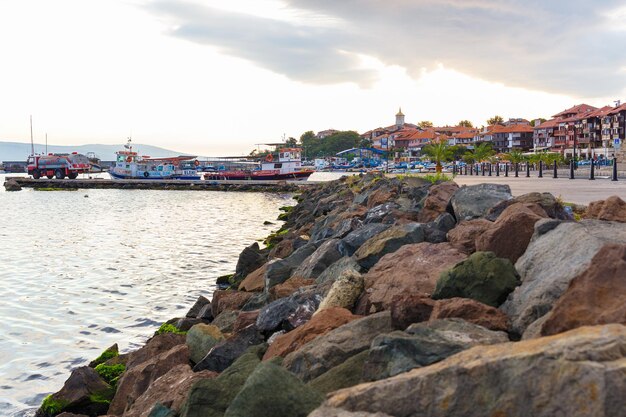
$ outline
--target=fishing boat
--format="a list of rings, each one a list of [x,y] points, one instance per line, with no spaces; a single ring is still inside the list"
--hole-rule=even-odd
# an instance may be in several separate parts
[[[283,148],[278,151],[276,160],[271,152],[260,163],[258,169],[248,170],[230,170],[206,172],[204,175],[204,180],[304,180],[310,176],[314,171],[310,169],[302,168],[301,153],[301,148]]]
[[[114,165],[109,169],[109,173],[112,179],[131,179],[154,180],[200,180],[201,178],[197,171],[198,162],[195,156],[183,156],[159,158],[152,158],[148,156],[141,156],[133,150],[129,139],[123,150],[116,152],[116,160]]]

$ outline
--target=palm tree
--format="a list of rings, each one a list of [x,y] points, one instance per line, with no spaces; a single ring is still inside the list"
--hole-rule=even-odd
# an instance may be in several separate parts
[[[486,160],[490,160],[490,159],[495,153],[490,143],[484,142],[476,146],[472,152],[473,159],[477,162],[481,162]]]
[[[448,161],[452,159],[454,155],[454,150],[448,145],[447,139],[443,138],[437,138],[431,142],[431,144],[425,146],[422,151],[426,155],[436,162],[436,172],[441,174],[442,168],[441,162]]]
[[[510,153],[505,154],[504,158],[508,160],[512,163],[520,163],[524,161],[526,159],[521,150],[517,149],[513,149]]]

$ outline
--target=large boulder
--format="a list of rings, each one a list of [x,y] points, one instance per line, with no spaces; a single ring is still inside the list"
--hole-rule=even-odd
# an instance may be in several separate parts
[[[450,200],[457,221],[468,220],[485,217],[491,208],[503,201],[513,199],[509,185],[495,184],[479,184],[471,186],[464,186],[457,190]]]
[[[537,222],[535,229],[536,231],[525,253],[514,266],[520,275],[522,284],[513,291],[501,308],[511,320],[511,330],[521,335],[531,323],[550,311],[557,299],[563,295],[572,279],[588,268],[593,258],[606,243],[626,243],[626,224],[622,223],[593,220],[584,220],[578,223],[570,222],[558,223],[555,227],[542,234],[538,233],[544,221]]]
[[[527,205],[538,205],[550,218],[562,220],[573,220],[572,216],[566,212],[561,202],[554,197],[551,193],[543,192],[545,193],[533,192],[532,193],[524,194],[502,202],[491,208],[485,218],[495,222],[505,209],[514,204],[521,203]]]
[[[369,355],[369,350],[366,350],[351,357],[342,363],[336,366],[319,376],[308,382],[308,385],[316,391],[326,394],[339,389],[346,388],[359,384],[362,380],[363,367]]]
[[[496,331],[507,331],[509,325],[507,316],[500,310],[491,306],[486,305],[474,300],[466,298],[450,298],[436,301],[431,314],[429,320],[435,320],[449,318],[459,318],[471,323]]]
[[[200,295],[194,304],[187,313],[186,316],[188,318],[199,318],[200,313],[203,309],[205,306],[210,305],[210,301],[205,297],[201,295]]]
[[[462,221],[447,233],[447,240],[455,247],[466,254],[470,254],[476,252],[476,244],[475,246],[476,239],[492,226],[494,222],[480,218],[467,221]]]
[[[330,239],[322,244],[293,271],[291,276],[294,277],[308,279],[315,279],[330,265],[341,258],[342,256],[338,249],[339,239]]]
[[[157,356],[162,353],[166,352],[179,345],[185,344],[186,339],[184,334],[164,333],[163,334],[157,335],[153,337],[141,348],[128,354],[128,358],[126,366],[126,369],[129,370]]]
[[[251,325],[214,346],[192,369],[196,372],[206,370],[217,372],[222,372],[227,368],[249,348],[252,346],[261,344],[265,341],[262,335],[258,330],[255,325]]]
[[[626,324],[626,245],[607,244],[599,250],[586,270],[572,280],[566,292],[560,297],[542,325],[541,330],[541,335],[550,335],[587,325],[592,325],[614,323]]]
[[[328,308],[339,307],[350,310],[352,310],[358,300],[364,289],[364,280],[361,274],[353,270],[346,270],[334,281],[328,293],[320,304],[318,310],[323,310]]]
[[[70,376],[65,382],[61,390],[45,398],[41,406],[37,411],[35,417],[52,417],[63,411],[82,414],[86,414],[90,416],[95,416],[106,413],[108,406],[108,402],[112,397],[114,391],[111,386],[104,381],[95,370],[87,366],[83,366],[73,370]],[[102,401],[94,401],[95,398],[100,398]]]
[[[618,196],[611,196],[605,200],[595,201],[590,203],[585,214],[585,218],[619,222],[626,223],[626,202]]]
[[[217,374],[209,371],[193,372],[188,364],[181,364],[171,369],[164,375],[155,380],[147,389],[131,406],[123,415],[123,417],[151,417],[153,408],[157,403],[167,407],[171,411],[178,412],[186,400],[191,387],[196,381],[204,379],[215,378]]]
[[[435,243],[439,243],[447,241],[447,234],[450,230],[454,228],[456,224],[456,220],[451,214],[447,213],[443,213],[434,220],[428,223],[424,226],[425,240],[426,242]]]
[[[476,252],[447,271],[443,272],[437,282],[436,288],[432,295],[432,299],[441,299],[457,297],[469,298],[494,307],[501,305],[506,299],[508,295],[519,283],[519,276],[510,260],[497,257],[493,252]]]
[[[5,181],[4,185],[5,189],[5,191],[9,192],[18,191],[22,190],[22,188],[19,184],[15,179],[10,179]]]
[[[234,330],[234,326],[239,314],[239,311],[229,310],[224,310],[210,323],[219,329],[223,333],[230,333]]]
[[[355,259],[362,267],[367,269],[371,268],[384,256],[394,252],[405,245],[417,243],[424,241],[424,229],[423,224],[415,223],[399,226],[395,226],[387,230],[376,235],[363,244],[354,254]]]
[[[527,205],[520,203],[516,203],[506,208],[491,227],[477,237],[475,243],[477,251],[485,251],[494,252],[499,258],[506,258],[515,263],[525,251],[534,232],[534,226],[537,221],[547,217],[544,210],[537,204]]]
[[[339,247],[339,251],[345,256],[352,256],[363,244],[376,235],[390,228],[390,224],[372,223],[363,226],[353,231],[343,238]]]
[[[436,301],[420,293],[401,293],[392,298],[390,305],[392,324],[395,329],[403,330],[413,323],[417,323],[430,320]]]
[[[418,221],[422,223],[427,223],[433,221],[442,214],[446,212],[451,198],[457,191],[459,187],[455,182],[447,181],[433,186],[428,190],[428,194],[423,204],[423,206],[418,216]]]
[[[246,380],[260,362],[260,358],[264,352],[264,346],[256,346],[249,349],[242,355],[216,378],[197,381],[192,385],[187,398],[181,409],[180,417],[222,417],[224,413],[232,401],[242,388]]]
[[[273,260],[268,263],[264,278],[265,282],[264,286],[266,290],[287,280],[291,276],[292,272],[302,264],[302,262],[315,252],[317,248],[316,244],[312,243],[307,243],[307,244],[294,251],[291,255],[283,259],[277,259]]]
[[[358,353],[369,348],[372,339],[380,334],[391,331],[391,321],[389,312],[383,312],[352,321],[326,334],[311,341],[299,349],[287,355],[282,363],[284,367],[306,382],[324,373]]]
[[[132,407],[133,403],[160,377],[166,374],[173,368],[179,365],[187,365],[189,362],[189,349],[185,344],[176,346],[169,350],[147,360],[125,371],[122,375],[118,383],[117,390],[108,410],[108,414],[121,415]]]
[[[256,327],[265,334],[270,334],[278,330],[284,330],[288,331],[302,324],[310,319],[318,308],[323,296],[316,288],[312,288],[305,291],[298,291],[290,296],[276,300],[261,308],[256,323]]]
[[[364,366],[363,379],[369,381],[383,379],[405,372],[418,367],[426,366],[440,361],[463,350],[479,345],[487,345],[508,342],[508,336],[503,332],[495,332],[460,319],[445,319],[423,323],[413,324],[404,331],[395,331],[391,333],[377,336],[372,342],[367,360]]]
[[[385,310],[389,309],[394,296],[404,293],[418,293],[429,297],[435,289],[436,283],[441,273],[468,257],[448,243],[435,244],[423,242],[418,244],[406,245],[395,252],[384,257],[364,276],[366,292],[369,305],[367,312]]]
[[[234,282],[238,282],[244,279],[246,276],[260,267],[267,261],[267,251],[260,250],[258,243],[256,242],[247,247],[240,253],[233,278]]]
[[[249,292],[228,290],[216,290],[213,294],[212,302],[211,304],[213,317],[217,317],[221,312],[228,310],[240,310],[253,295]]]
[[[197,363],[204,358],[211,348],[225,338],[219,328],[213,325],[201,324],[194,325],[187,333],[186,336],[186,343],[189,348],[189,352],[190,358],[193,363]]]
[[[277,285],[273,287],[269,290],[270,298],[273,300],[290,296],[299,289],[303,287],[307,287],[315,284],[315,279],[310,279],[298,277],[293,277],[282,283]]]
[[[323,406],[354,412],[383,412],[395,416],[426,416],[435,417],[462,416],[466,417],[513,416],[553,417],[559,415],[571,417],[608,417],[622,415],[626,405],[626,359],[626,326],[614,325],[585,327],[554,336],[526,341],[499,344],[486,347],[478,346],[454,355],[439,363],[407,372],[391,378],[338,391],[331,394]]]
[[[265,264],[260,267],[247,275],[240,284],[238,288],[239,291],[243,291],[254,292],[263,291],[265,287],[265,275],[267,268],[267,264]]]
[[[264,417],[305,417],[323,401],[323,397],[320,393],[305,385],[292,374],[282,367],[271,362],[266,362],[258,365],[246,381],[244,385],[225,412],[224,417],[249,417],[253,416]]]
[[[321,284],[329,282],[333,282],[339,277],[346,272],[355,273],[363,273],[363,268],[351,257],[344,257],[331,265],[319,275],[316,281],[317,284]]]
[[[314,315],[312,319],[305,324],[285,334],[278,336],[269,347],[262,360],[267,360],[277,356],[283,357],[292,352],[297,350],[308,342],[360,317],[353,315],[350,311],[343,308],[328,308]]]

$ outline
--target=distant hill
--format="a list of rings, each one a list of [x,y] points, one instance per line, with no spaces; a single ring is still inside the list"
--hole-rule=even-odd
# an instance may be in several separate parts
[[[102,161],[113,161],[115,158],[115,152],[123,149],[123,144],[115,145],[91,144],[86,145],[66,146],[48,145],[48,153],[66,153],[77,152],[83,154],[90,152],[94,152]],[[25,161],[31,152],[31,147],[30,143],[13,142],[0,142],[0,161]],[[152,157],[168,157],[182,155],[186,154],[154,146],[139,144],[133,144],[133,150],[138,152],[141,155],[148,155]],[[36,143],[34,145],[36,153],[45,153],[45,145]]]

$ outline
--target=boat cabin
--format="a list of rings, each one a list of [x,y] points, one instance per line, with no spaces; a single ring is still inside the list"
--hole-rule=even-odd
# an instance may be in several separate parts
[[[274,171],[278,170],[282,173],[289,173],[299,171],[301,170],[301,148],[281,148],[278,153],[278,159],[275,160],[271,153],[261,164],[261,171]]]

